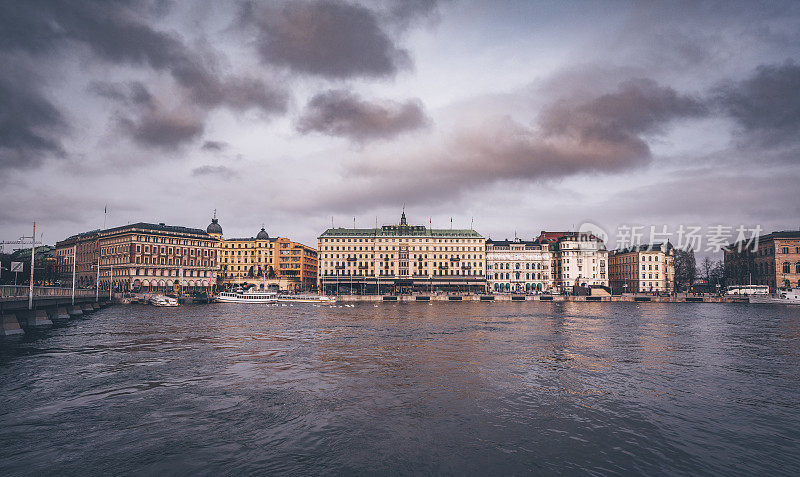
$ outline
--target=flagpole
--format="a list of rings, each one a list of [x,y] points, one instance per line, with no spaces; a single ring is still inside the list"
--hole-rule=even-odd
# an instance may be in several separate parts
[[[31,269],[30,273],[29,296],[29,310],[33,310],[33,303],[34,281],[34,274],[35,262],[34,258],[35,252],[35,227],[36,225],[34,220],[33,225],[32,241],[31,258]]]

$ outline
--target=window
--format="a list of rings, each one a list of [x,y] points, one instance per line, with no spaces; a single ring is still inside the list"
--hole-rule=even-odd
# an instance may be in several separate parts
[[[788,254],[789,252],[789,248],[787,247],[782,247],[782,253],[784,254]]]
[[[789,262],[784,262],[783,265],[783,273],[790,273],[790,266]]]
[[[797,262],[796,265],[796,272],[794,273],[800,273],[800,262]]]

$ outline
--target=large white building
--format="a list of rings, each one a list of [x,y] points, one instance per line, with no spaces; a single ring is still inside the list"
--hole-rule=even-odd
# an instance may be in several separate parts
[[[486,245],[486,264],[487,288],[489,292],[501,293],[505,292],[520,293],[538,293],[551,291],[553,284],[553,276],[551,272],[553,254],[550,250],[550,244],[542,244],[537,241],[524,241],[517,238],[512,241],[506,240],[501,241],[487,240]]]
[[[537,241],[543,244],[547,243],[554,252],[551,267],[555,274],[554,286],[561,291],[572,291],[574,287],[609,286],[608,251],[604,242],[593,234],[582,232],[548,232],[542,231]]]
[[[472,229],[434,229],[418,225],[408,225],[404,211],[398,225],[385,225],[379,228],[331,228],[322,233],[318,239],[319,266],[318,289],[324,293],[401,293],[442,291],[481,292],[485,291],[485,239]]]

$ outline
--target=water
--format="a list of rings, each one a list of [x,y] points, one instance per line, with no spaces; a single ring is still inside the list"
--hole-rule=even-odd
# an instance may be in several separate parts
[[[725,304],[593,303],[478,303],[365,304],[346,309],[299,304],[292,307],[228,304],[161,309],[144,306],[114,307],[46,332],[0,343],[0,475],[175,474],[224,475],[263,474],[487,474],[797,475],[800,470],[800,310],[786,307]]]

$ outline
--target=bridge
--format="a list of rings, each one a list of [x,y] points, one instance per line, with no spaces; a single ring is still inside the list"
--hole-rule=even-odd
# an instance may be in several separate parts
[[[31,301],[31,288],[27,286],[0,286],[0,336],[23,334],[26,329],[33,329],[51,326],[55,322],[64,321],[91,313],[111,303],[108,296],[102,293],[98,296],[96,291],[92,289],[77,289],[53,287],[33,287]]]

